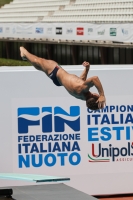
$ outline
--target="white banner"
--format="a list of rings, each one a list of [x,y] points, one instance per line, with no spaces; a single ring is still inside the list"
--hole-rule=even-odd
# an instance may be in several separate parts
[[[22,38],[29,39],[34,39],[34,38],[38,39],[43,38],[41,39],[71,40],[76,40],[80,41],[81,40],[99,40],[106,41],[127,42],[133,42],[133,33],[132,35],[133,30],[133,26],[130,24],[99,24],[79,23],[29,23],[25,24],[21,23],[20,24],[16,23],[1,23],[0,26],[0,37],[13,38],[17,38],[24,39]]]
[[[1,164],[0,169],[1,173],[23,173],[62,176],[68,177],[72,180],[66,184],[81,191],[91,195],[125,193],[132,193],[133,165],[133,94],[130,85],[132,85],[132,78],[133,66],[128,66],[100,66],[92,66],[88,76],[97,75],[102,82],[106,96],[107,101],[107,105],[105,109],[98,111],[91,111],[86,108],[85,102],[72,97],[67,92],[64,88],[55,86],[51,80],[43,73],[31,67],[27,68],[0,68],[1,91],[0,118],[0,128],[1,126],[0,143],[1,148],[0,155]],[[83,66],[67,66],[63,68],[78,76],[82,73]],[[18,182],[0,181],[0,185],[3,186],[18,184]],[[23,185],[28,183],[20,182]],[[126,81],[122,84],[125,77]],[[94,88],[92,91],[97,92]]]

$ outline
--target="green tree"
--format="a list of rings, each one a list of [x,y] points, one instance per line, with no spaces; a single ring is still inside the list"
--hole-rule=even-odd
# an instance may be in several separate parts
[[[13,1],[14,0],[0,0],[0,7]]]

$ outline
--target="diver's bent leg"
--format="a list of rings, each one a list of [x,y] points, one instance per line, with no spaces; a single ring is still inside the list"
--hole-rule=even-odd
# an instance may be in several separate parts
[[[57,64],[55,61],[43,59],[44,58],[40,58],[28,52],[24,47],[20,47],[20,51],[21,57],[26,57],[29,62],[38,70],[40,70],[46,73],[47,75],[52,72],[52,71],[55,67]]]
[[[27,60],[38,70],[42,70],[41,67],[40,62],[40,58],[39,58],[36,56],[28,52],[24,47],[20,47],[20,54],[23,60]]]

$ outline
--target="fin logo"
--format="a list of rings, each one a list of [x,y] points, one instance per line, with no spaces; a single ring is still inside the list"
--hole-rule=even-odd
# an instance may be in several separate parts
[[[32,107],[18,108],[18,133],[21,134],[25,134],[29,133],[29,127],[32,126],[40,126],[40,124],[42,124],[42,132],[45,133],[51,133],[52,131],[59,132],[64,132],[65,130],[65,124],[71,128],[74,132],[80,131],[80,107],[78,106],[70,106],[70,111],[68,114],[63,108],[59,107],[41,107],[43,108],[36,107]],[[41,115],[41,119],[40,121],[40,117]]]

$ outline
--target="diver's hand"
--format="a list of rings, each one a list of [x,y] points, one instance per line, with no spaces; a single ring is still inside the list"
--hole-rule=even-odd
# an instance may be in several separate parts
[[[98,105],[99,110],[100,109],[103,109],[106,105],[106,100],[105,96],[100,96],[97,101]]]
[[[89,69],[90,67],[90,63],[85,61],[81,64],[85,67],[87,68],[85,69]]]

